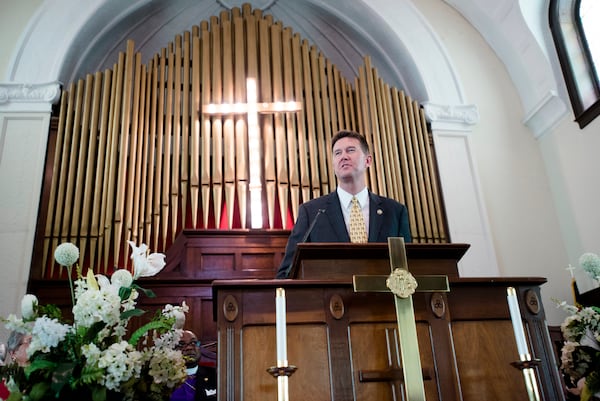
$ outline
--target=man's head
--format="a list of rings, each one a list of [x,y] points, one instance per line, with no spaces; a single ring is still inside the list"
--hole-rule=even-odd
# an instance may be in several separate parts
[[[339,131],[332,139],[333,163],[335,175],[338,179],[340,187],[351,193],[357,193],[365,187],[366,183],[366,171],[373,161],[369,151],[367,142],[365,138],[357,132],[349,131]]]
[[[181,351],[185,359],[186,363],[186,367],[191,368],[197,366],[200,360],[201,354],[200,343],[194,333],[188,330],[184,330],[182,336],[178,344],[175,348]]]
[[[345,130],[341,130],[334,135],[332,139],[332,150],[335,150],[335,145],[337,141],[343,138],[354,138],[358,140],[363,151],[363,153],[367,155],[370,154],[368,144],[365,137],[359,133],[354,131]]]

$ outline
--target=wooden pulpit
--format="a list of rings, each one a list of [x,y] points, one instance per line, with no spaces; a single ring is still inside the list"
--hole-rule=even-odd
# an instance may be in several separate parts
[[[279,286],[286,289],[288,361],[298,369],[289,379],[290,400],[315,401],[402,400],[402,368],[398,351],[398,333],[392,295],[388,293],[354,293],[352,285],[353,274],[389,274],[390,268],[387,244],[310,244],[299,245],[293,271],[295,279],[277,280],[219,280],[212,283],[218,342],[219,400],[277,400],[277,381],[266,370],[276,364],[275,291]],[[450,278],[450,293],[414,293],[413,298],[426,400],[501,401],[529,401],[521,372],[510,364],[519,359],[506,298],[506,287],[511,286],[517,290],[530,348],[534,357],[541,359],[536,371],[543,400],[565,400],[540,299],[540,287],[546,280],[542,278],[459,278],[457,263],[469,246],[462,244],[406,244],[409,268],[414,275],[444,274]]]

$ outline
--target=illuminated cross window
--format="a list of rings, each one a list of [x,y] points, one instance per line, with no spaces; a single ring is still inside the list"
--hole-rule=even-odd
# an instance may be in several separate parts
[[[212,104],[204,105],[202,110],[204,114],[222,115],[229,114],[247,114],[248,126],[248,139],[249,171],[250,179],[249,183],[251,218],[251,228],[262,228],[262,199],[261,192],[262,188],[261,169],[260,132],[258,122],[258,114],[270,113],[289,112],[301,110],[301,102],[289,101],[291,102],[278,102],[266,103],[257,101],[257,92],[256,81],[252,78],[247,78],[247,103],[219,104]]]

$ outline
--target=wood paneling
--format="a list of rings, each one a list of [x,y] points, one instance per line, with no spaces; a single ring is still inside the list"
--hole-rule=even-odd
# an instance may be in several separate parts
[[[289,363],[299,368],[290,378],[290,399],[316,400],[333,399],[338,401],[401,400],[402,385],[394,306],[391,294],[378,293],[374,294],[354,293],[349,282],[301,280],[217,281],[213,285],[217,292],[216,309],[218,318],[220,391],[227,394],[227,400],[259,399],[277,398],[276,381],[265,370],[275,364],[275,288],[284,287],[286,291]],[[542,360],[537,370],[542,398],[546,401],[565,400],[547,331],[539,333],[532,329],[545,320],[543,310],[533,315],[523,302],[525,291],[537,291],[546,280],[537,278],[502,278],[460,279],[451,280],[451,290],[448,296],[438,293],[416,293],[413,297],[426,396],[427,400],[461,400],[528,401],[522,374],[510,364],[519,359],[506,298],[506,286],[514,286],[519,294],[522,311],[528,331],[528,344],[535,358]],[[335,317],[331,312],[334,298],[343,303],[343,315]],[[434,312],[434,303],[445,303],[445,311],[439,318]],[[235,305],[238,314],[225,316],[224,311]]]

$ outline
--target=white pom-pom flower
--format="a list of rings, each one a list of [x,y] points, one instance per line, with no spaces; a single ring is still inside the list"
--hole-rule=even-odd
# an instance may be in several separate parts
[[[69,267],[74,265],[79,258],[79,249],[74,244],[66,242],[59,245],[54,252],[54,256],[57,263],[62,266]]]

